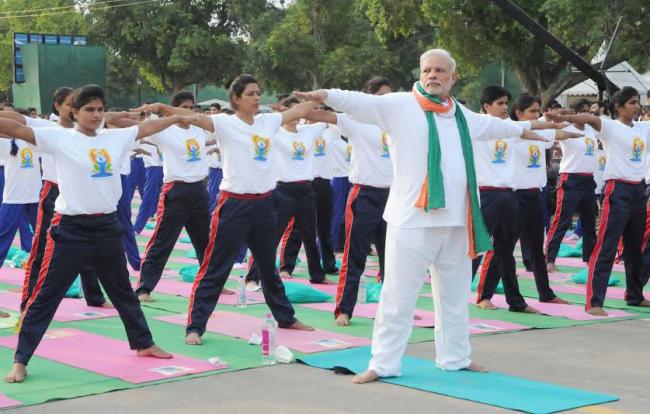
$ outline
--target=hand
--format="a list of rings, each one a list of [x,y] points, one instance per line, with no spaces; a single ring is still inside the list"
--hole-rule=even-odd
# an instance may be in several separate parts
[[[545,119],[549,121],[559,123],[567,121],[566,116],[557,112],[546,112],[544,115]]]
[[[287,110],[288,108],[279,103],[277,103],[269,105],[271,109],[272,109],[277,112],[283,112]]]
[[[563,141],[561,140],[580,138],[584,136],[584,134],[583,134],[572,132],[561,130],[556,130],[555,133],[555,139],[558,141]]]
[[[136,155],[140,154],[142,155],[151,156],[151,153],[145,150],[138,148],[134,150],[133,149],[133,154]]]
[[[142,113],[140,112],[148,113],[156,113],[160,112],[160,108],[159,103],[154,103],[150,104],[144,104],[137,108],[134,108],[129,111],[133,112]]]
[[[327,91],[323,89],[307,92],[297,92],[299,91],[294,92],[294,96],[299,99],[305,101],[313,101],[321,103],[327,99]]]
[[[529,130],[524,130],[520,137],[525,140],[548,142],[548,140],[537,134]]]

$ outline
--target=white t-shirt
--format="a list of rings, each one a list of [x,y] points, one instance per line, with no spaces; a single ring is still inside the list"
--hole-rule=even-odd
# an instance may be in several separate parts
[[[576,126],[571,125],[563,130],[585,135],[581,138],[561,140],[560,145],[562,152],[562,157],[559,169],[559,173],[594,173],[597,167],[597,152],[596,133],[589,125],[585,125],[584,131],[579,130]]]
[[[602,190],[604,183],[604,173],[606,166],[606,158],[605,153],[602,149],[597,149],[597,166],[594,173],[594,180],[596,184],[595,193],[600,194]]]
[[[342,139],[337,126],[330,125],[328,129],[336,132],[336,139],[334,139],[330,145],[331,151],[330,149],[331,168],[333,177],[348,177],[349,175],[352,152],[352,145]]]
[[[247,124],[235,115],[220,114],[210,115],[222,154],[222,161],[223,179],[220,185],[220,190],[240,194],[256,194],[265,193],[275,188],[277,175],[275,158],[277,150],[274,149],[276,143],[274,138],[282,123],[282,114],[278,113],[257,114],[252,125]]]
[[[334,143],[340,139],[340,134],[335,125],[327,125],[327,128],[322,133],[320,137],[315,140],[313,153],[314,159],[314,177],[329,179],[333,178],[333,154],[332,154]]]
[[[617,120],[605,119],[601,119],[602,126],[597,136],[602,142],[607,161],[604,173],[604,180],[617,179],[636,181],[640,181],[644,180],[647,170],[648,157],[647,154],[650,137],[650,122],[635,122],[632,127],[626,125]]]
[[[547,142],[526,140],[520,139],[514,145],[514,189],[522,189],[541,188],[547,185],[546,157],[545,150],[550,148],[554,145],[555,130],[538,130],[534,132],[548,140]]]
[[[152,155],[143,155],[142,157],[145,168],[154,167],[161,167],[163,164],[163,155],[159,150],[157,146],[143,143],[139,145],[139,148],[150,153]]]
[[[386,133],[376,126],[355,121],[345,114],[337,114],[337,125],[342,135],[346,136],[353,149],[349,174],[349,181],[354,184],[358,184],[381,188],[389,188],[393,180],[393,174],[388,141],[389,137]]]
[[[56,166],[53,159],[51,155],[47,154],[41,154],[42,179],[56,184],[58,181],[56,173]],[[50,128],[54,127],[63,128],[62,126],[55,122],[50,121],[38,118],[33,118],[26,116],[24,116],[26,126],[33,128],[44,128],[42,127]]]
[[[314,151],[315,142],[322,134],[327,124],[321,123],[306,125],[298,125],[296,134],[283,128],[276,133],[274,143],[275,141],[278,151],[276,158],[277,166],[277,181],[282,182],[290,182],[310,180],[314,179],[314,160],[316,155]]]
[[[208,175],[208,166],[205,154],[205,150],[206,133],[202,129],[192,125],[186,129],[173,125],[168,128],[147,138],[146,140],[157,146],[162,153],[163,179],[164,183],[179,181],[190,183],[201,181]]]
[[[522,141],[520,137],[516,136],[490,141],[477,141],[473,143],[473,149],[478,187],[514,188],[514,173],[515,169],[514,148],[517,143]],[[525,129],[530,129],[530,122],[516,122]],[[508,119],[505,120],[508,122],[515,122]]]
[[[17,154],[13,157],[10,153],[11,149],[11,139],[0,139],[0,157],[4,162],[4,166],[5,184],[3,192],[3,203],[10,204],[22,204],[37,203],[39,200],[39,194],[42,187],[39,157],[36,150],[36,147],[21,140],[15,140],[18,150]]]
[[[215,149],[219,149],[218,144],[207,145],[206,150],[208,167],[213,169],[216,168],[221,168],[221,155],[220,151],[210,152]],[[217,140],[216,134],[210,132],[207,136],[207,140]]]
[[[52,128],[35,128],[34,133],[39,151],[52,155],[55,161],[60,193],[55,203],[55,212],[66,215],[107,214],[115,211],[122,192],[120,173],[121,164],[131,151],[137,147],[138,126],[128,128],[114,129],[103,129],[93,137],[85,135],[74,129]]]
[[[427,163],[429,130],[426,115],[411,92],[397,92],[379,96],[350,91],[328,90],[327,104],[335,109],[340,110],[361,122],[373,124],[387,132],[391,138],[388,142],[393,167],[394,179],[383,218],[391,225],[404,228],[467,226],[467,206],[468,202],[467,178],[459,131],[455,117],[455,110],[462,110],[467,122],[471,140],[494,140],[506,136],[520,136],[523,131],[521,126],[486,115],[477,114],[462,106],[443,114],[434,114],[439,136],[442,156],[441,163],[446,203],[445,208],[426,211],[415,206],[427,174]]]

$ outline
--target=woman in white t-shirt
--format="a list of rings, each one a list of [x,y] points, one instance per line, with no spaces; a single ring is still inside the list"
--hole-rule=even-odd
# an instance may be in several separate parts
[[[220,186],[221,194],[212,216],[209,245],[193,286],[190,299],[186,332],[186,343],[194,345],[202,344],[201,337],[205,331],[207,322],[215,307],[242,245],[246,240],[258,266],[262,289],[267,303],[280,327],[303,330],[312,330],[294,317],[294,310],[286,295],[283,283],[276,271],[275,262],[277,243],[274,202],[271,196],[276,186],[277,175],[275,161],[276,154],[274,137],[283,123],[302,118],[315,107],[316,103],[302,103],[282,113],[259,114],[260,89],[256,80],[250,75],[241,75],[233,81],[230,87],[230,104],[236,112],[234,116],[223,114],[200,117],[199,126],[209,132],[215,132],[222,155],[223,179]],[[189,111],[160,104],[153,104],[138,108],[150,112],[159,112],[166,116],[174,114],[189,114]]]
[[[125,327],[130,346],[140,356],[167,358],[173,357],[155,345],[146,321],[130,283],[122,243],[123,229],[117,217],[116,207],[121,194],[121,183],[118,169],[120,160],[137,145],[137,140],[162,130],[172,124],[196,122],[196,117],[177,117],[145,122],[131,128],[98,130],[103,123],[105,99],[103,89],[94,85],[88,85],[76,91],[72,109],[78,123],[74,129],[54,128],[30,128],[11,120],[0,119],[0,134],[15,137],[38,147],[39,152],[51,155],[55,161],[60,193],[55,202],[55,215],[49,230],[44,262],[35,289],[24,310],[19,323],[20,331],[12,371],[5,377],[5,382],[22,382],[26,375],[26,366],[49,325],[66,291],[87,263],[92,263],[109,297],[119,313]]]
[[[606,159],[604,174],[605,183],[602,209],[596,244],[589,261],[586,306],[586,312],[596,316],[606,316],[603,306],[610,275],[621,236],[623,240],[626,278],[626,287],[625,298],[628,305],[650,307],[650,300],[644,299],[643,288],[648,280],[648,272],[650,261],[650,251],[648,244],[643,246],[644,230],[646,214],[645,177],[648,161],[648,146],[650,142],[650,122],[635,122],[640,110],[640,95],[635,88],[625,87],[613,96],[612,100],[616,113],[616,120],[605,119],[588,114],[565,115],[547,114],[553,121],[566,121],[579,124],[587,124],[597,131],[597,137],[602,141]]]

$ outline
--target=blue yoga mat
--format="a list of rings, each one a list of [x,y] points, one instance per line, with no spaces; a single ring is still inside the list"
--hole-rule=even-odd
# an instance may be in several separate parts
[[[552,413],[590,405],[599,404],[619,400],[616,396],[589,392],[578,389],[529,380],[513,376],[493,372],[479,373],[464,371],[445,372],[436,367],[433,361],[405,356],[402,361],[402,377],[382,378],[381,381],[393,384],[504,408],[537,414]],[[300,358],[301,362],[314,367],[326,369],[343,368],[356,373],[367,369],[370,353],[370,347],[363,347],[311,355]]]

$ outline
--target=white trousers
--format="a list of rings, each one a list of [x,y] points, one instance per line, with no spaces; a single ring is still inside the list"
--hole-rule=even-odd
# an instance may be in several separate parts
[[[432,279],[432,288],[435,316],[435,342],[437,366],[445,370],[460,370],[470,365],[469,318],[468,302],[471,288],[471,261],[468,255],[468,236],[466,227],[401,228],[388,225],[386,238],[385,275],[373,331],[372,356],[369,367],[382,377],[397,376],[401,375],[401,359],[406,349],[412,330],[415,304],[429,269]]]

